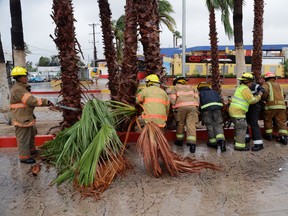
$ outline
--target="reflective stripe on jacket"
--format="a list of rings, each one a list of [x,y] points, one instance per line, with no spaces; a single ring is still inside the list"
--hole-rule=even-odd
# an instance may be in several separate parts
[[[208,87],[202,87],[200,91],[199,90],[200,103],[200,107],[202,111],[215,110],[221,110],[223,106],[222,100],[221,97],[218,92]]]
[[[259,95],[255,96],[254,97],[251,91],[246,84],[241,84],[236,90],[232,99],[231,106],[230,104],[229,110],[229,114],[231,117],[238,118],[246,118],[246,115],[245,115],[248,110],[250,104],[254,104],[258,102],[261,98]]]
[[[157,86],[152,86],[145,88],[139,92],[136,96],[136,103],[138,104],[142,104],[144,109],[142,114],[142,118],[147,122],[152,122],[156,123],[159,127],[165,127],[169,111],[170,103],[168,96],[164,90]]]
[[[10,106],[12,117],[12,122],[14,126],[23,127],[30,127],[34,125],[35,125],[35,118],[33,114],[34,108],[38,106],[47,106],[48,104],[48,100],[46,99],[40,98],[36,98],[25,88],[29,85],[18,82],[16,82],[13,86],[11,92]]]
[[[265,106],[265,110],[276,109],[286,109],[286,107],[284,99],[284,93],[283,89],[278,83],[271,81],[267,81],[263,86],[268,93],[268,97],[267,97]]]
[[[172,90],[170,97],[171,105],[172,103],[173,108],[176,108],[186,106],[199,106],[199,96],[197,91],[189,85],[176,84],[176,85]]]

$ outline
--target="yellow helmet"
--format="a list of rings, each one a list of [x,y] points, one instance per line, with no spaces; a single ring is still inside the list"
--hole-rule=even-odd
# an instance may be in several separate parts
[[[173,81],[173,83],[174,87],[177,83],[183,84],[187,84],[188,79],[183,76],[176,76]]]
[[[243,73],[241,78],[238,78],[238,80],[244,81],[248,81],[252,82],[254,80],[254,76],[250,73],[249,72],[245,72]]]
[[[211,88],[210,84],[206,82],[200,82],[199,84],[198,82],[197,89],[198,90],[202,88],[205,87]]]
[[[27,76],[28,74],[26,69],[22,67],[18,66],[17,66],[13,68],[11,72],[11,76],[13,77],[20,76]]]
[[[148,83],[152,82],[156,83],[160,83],[158,76],[154,74],[151,74],[147,76],[145,82]]]

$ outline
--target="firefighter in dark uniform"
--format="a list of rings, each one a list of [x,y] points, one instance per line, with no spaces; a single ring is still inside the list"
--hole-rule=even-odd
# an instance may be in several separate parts
[[[197,87],[198,91],[199,91],[200,105],[200,111],[202,115],[202,121],[203,123],[206,127],[208,134],[209,140],[207,144],[208,147],[211,147],[217,149],[219,145],[220,147],[221,152],[226,152],[226,146],[224,133],[223,128],[223,118],[222,114],[223,102],[221,97],[219,93],[211,88],[209,83],[204,82],[200,82]]]
[[[273,121],[277,127],[278,136],[276,140],[285,145],[288,143],[287,136],[287,128],[286,123],[287,119],[286,112],[286,107],[284,99],[285,97],[283,88],[276,82],[276,75],[270,71],[265,74],[265,82],[263,85],[264,90],[265,88],[265,92],[261,98],[265,101],[264,122],[265,134],[264,138],[269,141],[273,139],[272,133],[273,131]]]
[[[264,148],[263,143],[261,131],[260,127],[258,123],[261,111],[261,101],[257,102],[257,103],[249,105],[249,108],[247,113],[246,114],[246,118],[248,125],[251,129],[253,144],[252,151],[259,151],[263,149]],[[250,88],[251,92],[255,97],[259,92],[260,90],[264,95],[265,90],[261,85],[256,83],[257,82],[253,82],[251,87]],[[249,127],[247,127],[247,129],[245,143],[250,143],[250,138]]]
[[[177,76],[173,81],[174,88],[173,88],[170,96],[170,100],[175,113],[175,116],[177,124],[176,134],[176,138],[175,145],[182,146],[183,144],[185,133],[184,127],[186,126],[186,145],[190,147],[190,152],[195,154],[196,146],[196,125],[198,121],[198,117],[199,111],[198,112],[199,102],[199,96],[197,91],[191,86],[187,84],[187,79],[182,76]]]

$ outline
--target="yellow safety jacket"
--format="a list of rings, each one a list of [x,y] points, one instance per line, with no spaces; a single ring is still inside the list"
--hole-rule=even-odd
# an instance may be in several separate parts
[[[271,80],[270,80],[263,84],[263,87],[265,90],[266,95],[265,93],[262,97],[266,99],[265,110],[282,109],[286,109],[285,101],[284,100],[285,96],[284,95],[284,91],[282,87],[277,83]]]
[[[241,84],[236,90],[232,99],[231,106],[230,104],[229,111],[229,115],[234,118],[246,118],[246,113],[248,110],[250,104],[254,104],[258,102],[261,98],[259,95],[255,96],[254,97],[248,86],[244,84]]]
[[[138,104],[142,104],[143,106],[143,110],[142,117],[146,123],[148,122],[152,122],[156,123],[159,127],[165,127],[169,111],[170,103],[169,98],[165,91],[159,87],[154,85],[143,89],[136,96],[136,103]]]
[[[11,93],[10,106],[12,117],[12,122],[14,126],[23,127],[30,127],[34,125],[35,125],[35,118],[33,114],[34,108],[37,106],[47,106],[48,104],[48,99],[36,98],[27,90],[28,84],[24,84],[19,82],[16,82],[12,88]]]
[[[199,96],[197,91],[193,89],[193,87],[189,85],[177,84],[176,85],[172,90],[170,97],[170,100],[173,107],[175,109],[179,107],[188,106],[199,106]]]

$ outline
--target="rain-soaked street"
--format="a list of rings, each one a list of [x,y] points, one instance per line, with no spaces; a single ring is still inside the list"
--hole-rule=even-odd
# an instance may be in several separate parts
[[[233,150],[233,140],[227,139],[227,152],[218,154],[214,149],[207,148],[205,141],[200,141],[195,154],[191,154],[187,146],[179,147],[171,144],[174,151],[181,155],[207,161],[222,166],[222,171],[203,170],[199,173],[191,174],[182,174],[178,177],[171,177],[165,172],[159,179],[149,175],[143,165],[142,158],[137,151],[133,142],[127,150],[124,155],[133,167],[127,171],[125,175],[116,178],[105,192],[101,195],[99,201],[92,198],[81,199],[79,192],[74,189],[71,183],[65,183],[59,186],[54,185],[50,186],[50,182],[57,176],[53,166],[49,167],[39,160],[42,169],[37,176],[33,176],[30,170],[32,165],[21,164],[18,159],[17,148],[0,148],[0,216],[17,216],[21,215],[34,216],[81,216],[85,215],[126,216],[155,215],[164,216],[187,215],[204,216],[228,216],[232,215],[255,216],[288,216],[288,146],[281,145],[275,141],[264,141],[264,150],[257,152],[237,152]],[[58,124],[62,117],[60,112],[52,112],[47,107],[35,108],[35,114],[37,118],[37,124],[38,134],[46,134],[49,128]],[[14,136],[14,130],[12,126],[7,126],[1,118],[1,126],[0,136]],[[47,83],[32,84],[32,91],[47,91],[51,90]],[[97,96],[103,99],[109,98],[109,94],[100,92]],[[55,102],[56,95],[46,95],[42,97],[50,97]],[[98,88],[104,88],[104,84]]]

